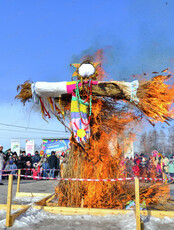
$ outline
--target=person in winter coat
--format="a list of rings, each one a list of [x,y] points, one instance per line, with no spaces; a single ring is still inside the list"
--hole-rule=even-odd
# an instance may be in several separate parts
[[[39,162],[41,158],[38,151],[35,151],[35,154],[32,158],[32,160],[33,166],[34,164]]]
[[[135,163],[132,170],[133,172],[135,177],[139,177],[140,171],[140,169],[138,165],[136,164]]]
[[[43,176],[44,177],[48,177],[49,169],[49,165],[46,158],[44,159],[44,163],[42,164]]]
[[[141,161],[138,155],[136,153],[136,156],[134,158],[134,163],[139,166]]]
[[[40,166],[38,162],[38,164],[36,163],[33,164],[34,169],[32,169],[34,180],[38,180],[37,179],[36,177],[35,179],[36,175],[37,177],[40,172]]]
[[[4,170],[8,170],[3,173],[5,174],[9,174],[10,172],[10,165],[8,160],[4,169]],[[8,178],[8,177],[7,176],[7,178]]]
[[[25,175],[31,176],[31,163],[32,162],[28,161],[26,163],[26,170]],[[26,179],[27,179],[27,178],[26,177]]]
[[[169,160],[165,155],[164,153],[163,155],[163,164],[164,162],[163,171],[166,173],[168,173],[168,166]]]
[[[16,168],[21,169],[24,167],[23,164],[22,159],[21,161],[21,156],[19,156],[17,160],[17,164],[16,162],[17,166],[18,167]]]
[[[30,161],[31,165],[32,163],[32,158],[30,153],[28,153],[26,157],[26,162],[29,161]]]
[[[24,151],[22,151],[21,159],[23,166],[24,169],[26,166],[26,152]]]
[[[50,172],[50,177],[53,177],[54,178],[55,171],[57,164],[57,158],[55,154],[55,151],[53,151],[52,150],[51,155],[48,159],[49,168],[51,169]]]
[[[58,177],[60,174],[60,156],[59,155],[55,156],[57,157],[57,162],[55,174],[55,177]]]
[[[172,159],[170,159],[168,165],[169,166],[168,169],[169,175],[172,177],[174,177],[174,160]]]
[[[4,159],[2,149],[3,151],[3,147],[1,144],[0,147],[0,185],[3,185],[2,180],[2,171],[1,170],[3,170],[4,163]]]
[[[143,154],[142,159],[140,165],[140,172],[141,176],[145,177],[147,174],[147,161],[145,156]]]
[[[17,166],[14,161],[10,166],[10,170],[13,170],[9,173],[15,175],[17,172]],[[16,170],[15,171],[15,169],[16,169]]]

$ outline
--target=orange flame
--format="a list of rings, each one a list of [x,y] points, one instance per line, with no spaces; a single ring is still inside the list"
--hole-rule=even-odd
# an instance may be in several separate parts
[[[141,117],[137,115],[131,110],[127,111],[121,110],[115,113],[114,103],[113,107],[105,99],[101,98],[93,97],[91,124],[91,136],[89,142],[85,146],[77,144],[71,137],[72,147],[65,173],[65,177],[70,178],[94,178],[101,179],[125,177],[125,165],[121,163],[123,157],[123,151],[121,148],[121,143],[129,129],[135,125],[137,121],[141,120]],[[93,208],[124,208],[127,202],[135,198],[134,191],[134,183],[128,183],[124,181],[120,182],[73,182],[61,181],[60,186],[56,188],[56,192],[59,196],[58,205],[76,207],[80,207],[82,199],[84,200],[84,207]],[[152,81],[148,81],[143,84],[143,93],[140,91],[138,96],[140,100],[139,105],[140,109],[153,121],[169,121],[172,117],[172,112],[169,110],[173,102],[174,88],[165,83],[168,78],[167,76],[159,75],[152,79]],[[141,202],[146,196],[146,204],[157,203],[161,200],[162,194],[167,200],[169,193],[169,186],[159,186],[159,184],[155,184],[149,188],[140,188],[140,198]],[[95,55],[95,61],[103,63],[103,50],[99,49]],[[102,67],[98,67],[98,79],[103,80],[106,75]],[[146,171],[144,176],[156,176],[153,174],[156,170],[152,170],[151,175]],[[127,139],[131,139],[136,136],[133,134]],[[112,148],[110,148],[109,143],[112,143]],[[110,110],[106,108],[109,104]]]

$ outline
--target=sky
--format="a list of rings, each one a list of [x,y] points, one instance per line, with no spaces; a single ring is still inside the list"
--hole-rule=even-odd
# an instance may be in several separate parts
[[[173,27],[174,16],[173,12],[174,6],[174,1],[170,0],[92,0],[51,0],[24,0],[0,0],[0,79],[1,83],[0,98],[0,144],[4,146],[4,149],[10,148],[11,138],[20,138],[22,147],[26,144],[24,140],[34,138],[37,144],[41,144],[41,138],[46,137],[52,138],[65,137],[69,137],[69,135],[62,126],[54,118],[47,123],[43,120],[39,111],[34,107],[32,103],[28,103],[24,106],[18,101],[14,99],[17,94],[17,85],[29,80],[34,82],[39,81],[46,81],[50,82],[63,81],[70,81],[74,70],[69,64],[78,61],[85,55],[93,55],[97,49],[104,49],[106,60],[103,66],[113,80],[123,80],[130,81],[133,74],[141,74],[145,72],[160,71],[168,67],[172,70],[174,65],[174,25]]]

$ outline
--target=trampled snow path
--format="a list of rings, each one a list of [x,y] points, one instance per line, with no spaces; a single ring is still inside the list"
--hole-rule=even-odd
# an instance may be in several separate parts
[[[13,203],[14,203],[22,205],[29,204],[33,204],[33,203],[38,201],[44,198],[45,197],[16,197],[14,198],[13,199]]]
[[[9,230],[23,230],[25,227],[25,230],[29,229],[32,230],[36,229],[40,230],[47,229],[52,230],[56,229],[67,230],[132,230],[136,229],[136,223],[135,219],[134,212],[131,212],[125,215],[116,215],[118,216],[110,215],[104,216],[78,215],[66,216],[59,214],[53,214],[45,212],[42,210],[37,210],[32,207],[27,210],[28,211],[17,218],[13,226]],[[152,217],[148,218],[149,217],[143,217],[145,224],[145,230],[160,230],[164,229],[169,230],[173,230],[174,226],[174,218],[170,218],[166,217],[162,219]],[[5,211],[0,211],[0,230],[5,228]]]

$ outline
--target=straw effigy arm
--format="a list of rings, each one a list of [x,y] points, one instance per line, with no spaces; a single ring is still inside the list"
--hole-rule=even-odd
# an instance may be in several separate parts
[[[157,120],[158,121],[167,121],[172,119],[172,115],[170,113],[170,106],[173,102],[173,97],[174,91],[166,82],[170,76],[159,75],[148,81],[140,81],[139,86],[136,92],[137,101],[131,100],[131,95],[130,84],[132,83],[126,82],[117,81],[103,82],[98,82],[92,85],[92,93],[94,96],[109,97],[116,99],[121,99],[130,102],[135,105],[138,109],[153,121]],[[39,97],[58,97],[69,93],[62,89],[59,84],[63,84],[58,82],[58,83],[43,83],[43,88],[41,87],[38,91]],[[25,102],[31,100],[32,96],[31,82],[26,82],[18,86],[19,94],[15,97],[25,104]],[[44,90],[44,84],[48,85]]]
[[[98,96],[109,97],[127,100],[129,101],[131,97],[129,82],[113,81],[108,82],[102,81],[92,85],[92,93],[94,96]],[[68,93],[64,86],[66,82],[58,82],[54,83],[46,82],[36,82],[35,84],[36,92],[37,96],[42,97],[59,97],[62,95],[68,94]],[[32,87],[32,83],[28,82],[23,83],[25,84],[18,85],[17,91],[20,91],[18,95],[14,98],[16,98],[20,100],[24,103],[29,100],[33,97]],[[81,88],[80,86],[80,88],[81,93],[84,89],[88,87],[88,84],[83,84],[85,85]]]

